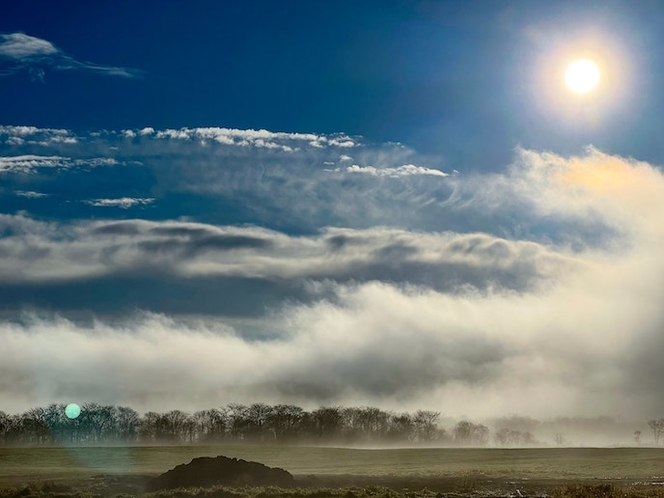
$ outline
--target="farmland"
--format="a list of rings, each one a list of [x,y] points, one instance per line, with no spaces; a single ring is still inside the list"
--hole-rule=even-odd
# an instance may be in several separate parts
[[[284,468],[292,473],[303,488],[334,489],[374,486],[382,486],[403,493],[405,488],[416,491],[466,494],[476,492],[503,495],[519,492],[544,493],[572,483],[611,485],[632,488],[645,485],[648,492],[656,492],[664,475],[664,449],[652,448],[446,449],[429,448],[407,449],[362,449],[270,445],[226,445],[218,446],[91,447],[0,448],[0,488],[11,495],[11,490],[31,485],[34,490],[58,484],[70,486],[77,492],[94,489],[96,495],[114,495],[121,491],[140,495],[140,480],[157,475],[194,457],[223,455],[257,461]]]

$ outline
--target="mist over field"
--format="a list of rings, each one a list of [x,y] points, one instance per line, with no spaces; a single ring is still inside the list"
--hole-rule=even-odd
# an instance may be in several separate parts
[[[77,135],[67,130],[4,127],[2,139],[3,212],[0,223],[3,360],[0,366],[0,408],[12,412],[50,403],[80,400],[129,405],[139,410],[195,410],[232,402],[294,403],[307,407],[372,405],[395,411],[432,409],[446,416],[482,418],[515,414],[542,418],[607,415],[637,420],[659,418],[664,410],[660,395],[663,265],[661,257],[664,178],[657,166],[589,148],[579,157],[519,149],[503,173],[460,174],[444,171],[401,144],[368,144],[358,137],[293,134],[220,129],[134,130]],[[132,198],[106,192],[115,174],[132,185]],[[185,210],[172,211],[174,197],[184,202]],[[238,219],[231,225],[224,219],[231,210]],[[60,220],[48,219],[50,210],[59,210]]]

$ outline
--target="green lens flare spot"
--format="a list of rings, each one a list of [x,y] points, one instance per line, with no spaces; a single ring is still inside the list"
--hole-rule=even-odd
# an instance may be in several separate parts
[[[73,403],[66,405],[65,411],[65,415],[70,419],[75,419],[80,415],[81,411],[80,405]]]

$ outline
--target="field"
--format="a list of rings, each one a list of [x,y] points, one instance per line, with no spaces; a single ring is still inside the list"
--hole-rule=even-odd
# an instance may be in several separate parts
[[[327,496],[346,496],[350,489],[356,497],[370,489],[391,489],[402,495],[451,494],[455,496],[516,496],[520,494],[574,496],[591,496],[591,492],[567,486],[582,484],[598,486],[592,496],[618,496],[625,492],[640,496],[664,496],[664,449],[646,448],[492,449],[358,449],[291,446],[264,446],[235,445],[231,446],[202,446],[34,448],[0,448],[0,488],[5,496],[45,496],[60,498],[70,495],[83,496],[115,496],[122,493],[138,495],[142,493],[140,483],[194,457],[223,455],[257,461],[284,468],[293,474],[303,489],[326,489]],[[244,489],[242,496],[262,493]],[[294,491],[280,492],[282,496],[294,495]]]

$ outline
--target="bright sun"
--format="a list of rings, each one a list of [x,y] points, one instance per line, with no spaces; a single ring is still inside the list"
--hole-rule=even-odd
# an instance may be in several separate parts
[[[593,61],[586,59],[581,59],[573,62],[568,66],[565,72],[565,82],[569,89],[577,93],[587,93],[596,87],[600,79],[600,72],[598,67]]]

